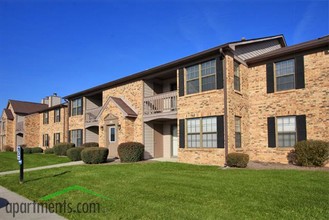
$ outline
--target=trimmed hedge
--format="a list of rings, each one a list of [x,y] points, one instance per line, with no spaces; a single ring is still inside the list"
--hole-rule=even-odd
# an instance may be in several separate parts
[[[249,161],[249,156],[248,154],[240,153],[229,153],[226,158],[227,166],[232,167],[236,167],[243,168],[247,167],[247,165]]]
[[[46,154],[54,154],[54,148],[46,148],[44,152]]]
[[[329,160],[329,142],[322,141],[316,140],[306,140],[308,141],[303,141],[299,142],[294,146],[294,150],[288,154],[288,160],[290,155],[290,162],[297,165],[302,166],[318,166],[320,167],[325,165]]]
[[[54,151],[54,154],[57,155],[62,156],[66,156],[66,151],[71,148],[75,147],[75,144],[73,143],[67,143],[63,142],[65,143],[60,143],[56,145],[53,147]]]
[[[89,164],[94,164],[103,163],[107,161],[108,154],[109,152],[108,148],[96,147],[90,147],[83,149],[81,152],[81,158],[84,163]]]
[[[8,145],[5,145],[4,147],[4,151],[9,152],[13,152],[14,149],[12,149],[14,148]]]
[[[43,149],[39,147],[35,147],[31,148],[31,153],[43,153]]]
[[[23,148],[24,154],[32,154],[32,148],[25,147]]]
[[[143,160],[144,156],[144,150],[145,146],[141,143],[137,142],[124,142],[126,143],[121,143],[118,147],[118,154],[121,161],[122,162],[137,162]]]
[[[99,144],[96,142],[89,142],[82,144],[82,147],[99,147]]]
[[[68,149],[66,153],[67,153],[68,158],[72,161],[80,161],[81,159],[81,153],[84,148],[85,150],[85,147],[76,147]]]

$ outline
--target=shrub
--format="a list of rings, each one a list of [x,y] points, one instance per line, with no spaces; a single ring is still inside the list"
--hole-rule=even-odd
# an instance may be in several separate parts
[[[35,147],[31,148],[31,150],[32,152],[30,153],[43,153],[43,149],[39,147]]]
[[[81,152],[81,157],[83,161],[84,162],[88,164],[94,164],[103,163],[107,161],[107,159],[109,151],[107,148],[97,147],[90,147],[83,149]]]
[[[12,149],[14,148],[8,145],[5,145],[4,147],[4,151],[9,152],[13,152],[14,149]]]
[[[324,166],[327,161],[328,161],[329,157],[329,142],[314,140],[306,140],[308,141],[303,141],[299,142],[294,146],[296,157],[293,163],[297,165],[304,166]]]
[[[46,148],[44,152],[46,154],[54,154],[54,148]]]
[[[120,158],[121,162],[137,162],[143,160],[144,154],[144,145],[138,142],[124,142],[126,143],[121,143],[118,147],[118,154]]]
[[[32,154],[32,148],[24,147],[23,150],[24,150],[24,154]]]
[[[71,148],[76,146],[75,145],[74,143],[60,143],[58,144],[53,147],[54,151],[54,154],[57,155],[62,156],[66,156],[66,151]]]
[[[243,168],[247,167],[247,165],[249,161],[249,156],[248,154],[240,153],[229,153],[227,156],[226,161],[228,166],[231,167],[236,167]]]
[[[85,147],[76,147],[68,149],[66,153],[67,153],[68,158],[72,161],[80,161],[81,159],[81,152],[84,148],[85,150]]]
[[[99,144],[96,142],[89,142],[82,144],[82,147],[99,147]]]

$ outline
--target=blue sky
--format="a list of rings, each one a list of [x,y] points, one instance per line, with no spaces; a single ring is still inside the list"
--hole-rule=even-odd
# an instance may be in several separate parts
[[[288,45],[294,44],[313,39],[329,34],[329,6],[328,1],[234,1],[198,0],[194,1],[182,0],[171,1],[167,0],[122,1],[108,0],[0,0],[0,108],[5,108],[8,99],[13,99],[40,102],[41,98],[56,92],[61,96],[67,95],[135,73],[227,42],[239,40],[243,37],[248,39],[280,34],[284,34]]]

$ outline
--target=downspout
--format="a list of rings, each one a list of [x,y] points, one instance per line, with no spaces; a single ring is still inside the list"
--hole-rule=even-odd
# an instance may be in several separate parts
[[[224,165],[226,168],[227,164],[227,160],[226,160],[228,153],[228,107],[227,84],[226,65],[225,53],[224,53],[222,48],[220,48],[220,54],[223,59],[223,81],[224,99],[224,149],[225,163]]]

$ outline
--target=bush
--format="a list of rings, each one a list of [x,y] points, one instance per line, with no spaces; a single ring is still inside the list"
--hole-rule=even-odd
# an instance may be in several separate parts
[[[329,142],[314,140],[308,140],[306,141],[302,141],[297,143],[294,147],[295,159],[291,162],[294,164],[302,166],[324,166],[325,164],[329,159]]]
[[[81,159],[81,153],[84,148],[85,150],[85,147],[76,147],[68,149],[66,153],[67,153],[68,158],[72,161],[80,161]]]
[[[31,148],[31,150],[32,152],[30,153],[43,153],[43,149],[39,147],[35,147]]]
[[[24,150],[24,154],[32,154],[32,148],[24,147],[23,150]]]
[[[46,148],[44,152],[46,154],[54,154],[54,148]]]
[[[99,144],[96,142],[89,142],[82,144],[82,147],[99,147]]]
[[[108,154],[109,152],[108,148],[96,147],[90,147],[86,148],[81,151],[81,157],[83,161],[84,162],[88,164],[94,164],[103,163],[107,161]]]
[[[75,144],[73,143],[60,143],[58,144],[53,147],[54,150],[54,154],[57,155],[62,156],[66,156],[66,151],[71,148],[75,147]]]
[[[228,166],[231,167],[236,167],[243,168],[247,167],[247,165],[249,161],[249,156],[248,154],[240,153],[229,153],[227,156],[226,161]]]
[[[144,145],[138,142],[124,142],[126,143],[121,143],[118,147],[118,154],[121,161],[122,162],[137,162],[143,160],[144,154]]]
[[[13,152],[14,149],[12,149],[14,148],[8,145],[5,145],[4,147],[4,151],[9,152]]]

